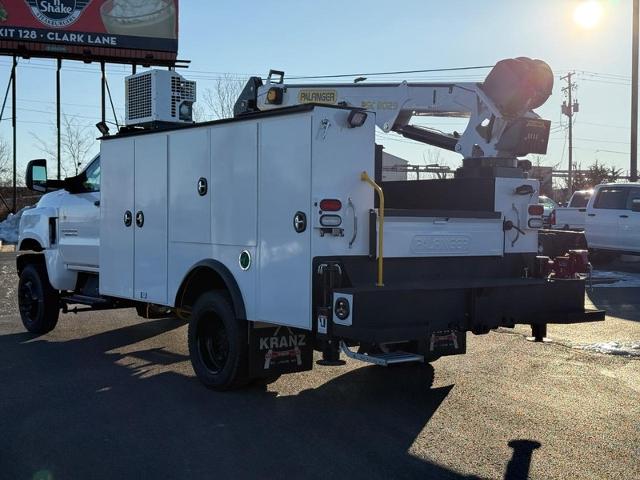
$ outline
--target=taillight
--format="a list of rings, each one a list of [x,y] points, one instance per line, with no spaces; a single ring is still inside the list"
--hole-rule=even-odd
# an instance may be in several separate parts
[[[556,210],[553,210],[550,216],[550,223],[551,225],[555,225],[556,223]]]
[[[325,211],[333,212],[341,210],[342,206],[342,204],[340,200],[336,199],[323,199],[320,203],[320,210]]]
[[[544,212],[544,207],[541,205],[537,204],[533,204],[528,206],[528,211],[529,215],[534,216],[542,216]]]

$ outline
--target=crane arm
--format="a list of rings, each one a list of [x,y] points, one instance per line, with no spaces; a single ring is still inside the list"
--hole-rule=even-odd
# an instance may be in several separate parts
[[[550,95],[553,84],[553,74],[546,63],[529,59],[502,60],[492,69],[484,83],[407,83],[297,84],[285,84],[283,72],[272,70],[264,84],[260,78],[252,77],[240,96],[235,107],[236,115],[308,103],[330,104],[361,108],[375,113],[377,126],[384,132],[395,132],[408,138],[459,153],[465,158],[513,158],[531,153],[546,153],[549,134],[550,122],[539,117],[533,110],[543,104]],[[414,125],[412,119],[418,116],[445,117],[460,117],[469,119],[466,129],[460,135],[456,132],[449,134]]]

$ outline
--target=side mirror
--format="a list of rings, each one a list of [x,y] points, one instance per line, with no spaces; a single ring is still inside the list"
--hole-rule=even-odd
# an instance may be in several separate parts
[[[47,163],[45,159],[37,159],[29,162],[26,171],[25,180],[27,188],[34,191],[45,193],[47,190]]]
[[[633,199],[632,201],[631,210],[634,212],[640,212],[640,199]]]

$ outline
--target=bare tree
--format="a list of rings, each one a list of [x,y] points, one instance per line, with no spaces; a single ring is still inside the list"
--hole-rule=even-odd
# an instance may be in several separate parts
[[[12,163],[12,150],[10,145],[4,138],[0,138],[0,186],[7,186],[12,185],[13,180]]]
[[[197,108],[194,112],[194,116],[197,121],[199,117],[218,119],[233,117],[233,109],[237,99],[243,88],[245,82],[240,78],[229,75],[225,75],[218,79],[214,88],[207,88],[204,92],[202,100],[203,105]]]
[[[91,132],[90,127],[84,126],[74,117],[69,117],[64,115],[62,119],[61,132],[61,153],[62,157],[61,164],[62,176],[65,177],[78,174],[81,168],[89,158],[89,155],[96,145],[95,137]],[[48,156],[52,159],[57,159],[57,146],[56,137],[57,133],[54,126],[52,129],[52,139],[44,139],[33,133],[30,133],[36,142],[36,147],[44,154]]]

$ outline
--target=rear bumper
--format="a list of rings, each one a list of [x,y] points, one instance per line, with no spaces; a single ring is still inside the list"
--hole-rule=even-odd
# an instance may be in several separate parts
[[[334,335],[352,340],[378,343],[421,339],[426,338],[433,332],[446,330],[469,331],[480,333],[502,326],[511,327],[517,324],[541,325],[548,324],[569,324],[604,320],[605,312],[600,310],[584,310],[585,284],[583,280],[557,280],[508,278],[504,279],[484,279],[431,282],[415,286],[337,288],[333,293],[332,327]],[[335,312],[335,303],[340,298],[348,300],[351,312],[347,318],[339,319]]]

